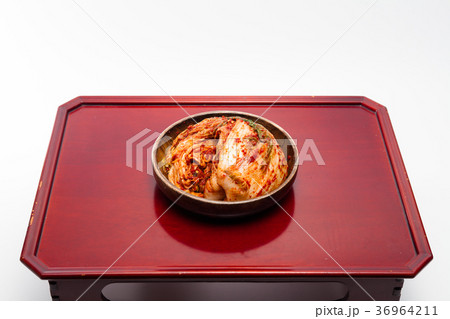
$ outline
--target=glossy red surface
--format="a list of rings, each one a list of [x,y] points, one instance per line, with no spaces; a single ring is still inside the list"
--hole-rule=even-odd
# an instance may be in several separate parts
[[[319,275],[393,276],[413,277],[432,257],[385,108],[369,99],[358,97],[283,97],[263,115],[283,127],[296,140],[300,151],[305,139],[313,139],[326,165],[318,165],[314,157],[300,166],[292,191],[280,204],[269,211],[243,220],[221,221],[197,217],[174,206],[164,214],[170,203],[157,188],[152,176],[140,171],[126,165],[126,141],[144,129],[161,132],[173,122],[190,114],[213,110],[237,110],[260,115],[277,97],[175,97],[184,110],[167,97],[80,97],[60,107],[22,254],[22,260],[42,278],[89,276],[99,275],[107,271],[104,276],[176,276],[181,275],[218,276]]]

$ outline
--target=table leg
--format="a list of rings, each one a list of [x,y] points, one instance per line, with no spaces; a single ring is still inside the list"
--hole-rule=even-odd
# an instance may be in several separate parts
[[[85,300],[98,301],[107,300],[103,297],[102,292],[103,288],[111,282],[110,280],[106,280],[102,279],[95,282],[95,279],[83,279],[79,280],[75,279],[60,279],[62,280],[49,281],[50,289],[52,300],[57,301],[66,301]]]
[[[372,298],[378,301],[396,301],[400,300],[401,292],[403,285],[404,279],[386,278],[355,278],[354,277],[355,281],[350,278],[345,279],[345,283],[349,290],[348,297],[346,300],[357,301],[372,300]]]
[[[360,301],[364,300],[391,301],[399,300],[404,279],[386,278],[353,278],[345,277],[323,278],[271,278],[265,279],[245,278],[230,280],[224,280],[223,278],[191,279],[181,281],[177,279],[136,279],[132,280],[122,279],[101,279],[97,281],[93,279],[64,279],[49,281],[52,300],[108,300],[101,291],[110,284],[119,284],[116,289],[105,295],[114,300],[327,300],[331,296],[340,296],[330,300],[341,300]],[[338,282],[342,287],[335,287]],[[334,289],[334,293],[329,292]]]

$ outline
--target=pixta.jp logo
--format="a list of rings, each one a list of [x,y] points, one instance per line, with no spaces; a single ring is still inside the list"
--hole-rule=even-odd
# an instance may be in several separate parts
[[[155,140],[159,137],[160,133],[156,131],[152,133],[150,129],[146,128],[133,136],[126,141],[126,167],[134,168],[140,172],[144,172],[144,166],[148,175],[153,175],[153,169],[151,163],[151,154],[153,146]],[[167,138],[162,141],[163,143],[170,139],[169,137],[164,137]]]
[[[149,175],[153,175],[153,169],[151,161],[151,157],[153,147],[155,140],[159,137],[160,133],[146,128],[133,136],[126,141],[126,166],[137,170],[141,172],[145,172]],[[321,166],[325,165],[325,162],[316,144],[313,139],[305,139],[297,157],[298,161],[295,165],[302,165],[306,162],[315,162],[315,164]],[[192,151],[192,158],[195,159],[200,155],[196,153],[201,149],[202,145],[207,144],[209,140],[202,139],[200,140],[192,140],[193,147],[191,147]],[[284,154],[287,154],[287,146],[292,142],[298,145],[297,140],[277,140]],[[161,141],[161,145],[172,139],[166,135]],[[157,163],[159,167],[164,164],[162,160],[161,163]],[[227,156],[230,158],[237,158],[237,153],[236,156]],[[236,163],[227,163],[231,165]],[[212,140],[216,144],[216,140]]]

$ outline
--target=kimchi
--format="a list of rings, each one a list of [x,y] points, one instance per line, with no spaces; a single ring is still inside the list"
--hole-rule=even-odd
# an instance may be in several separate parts
[[[166,155],[166,168],[169,181],[179,188],[193,195],[213,200],[236,201],[254,198],[269,193],[279,187],[287,177],[287,164],[284,153],[274,137],[264,126],[244,118],[223,116],[207,118],[196,124],[190,126],[176,137]]]

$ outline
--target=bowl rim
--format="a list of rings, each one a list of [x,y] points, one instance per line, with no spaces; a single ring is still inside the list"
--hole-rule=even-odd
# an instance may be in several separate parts
[[[221,110],[219,111],[210,111],[198,113],[185,117],[169,125],[158,137],[153,145],[151,154],[153,173],[157,175],[164,183],[179,195],[178,198],[181,198],[183,195],[187,197],[207,204],[237,206],[249,203],[260,201],[266,198],[271,197],[276,203],[277,201],[271,196],[281,190],[295,178],[298,168],[298,150],[293,138],[289,135],[290,134],[277,124],[263,117],[251,113],[231,110]],[[180,189],[171,183],[161,172],[156,163],[156,152],[162,139],[167,133],[171,129],[177,125],[187,120],[191,120],[197,117],[207,115],[219,115],[228,114],[230,113],[241,115],[245,115],[258,118],[257,120],[262,119],[275,127],[279,130],[290,140],[294,153],[294,166],[291,172],[282,184],[267,194],[250,199],[238,201],[223,201],[207,199],[193,195]]]

